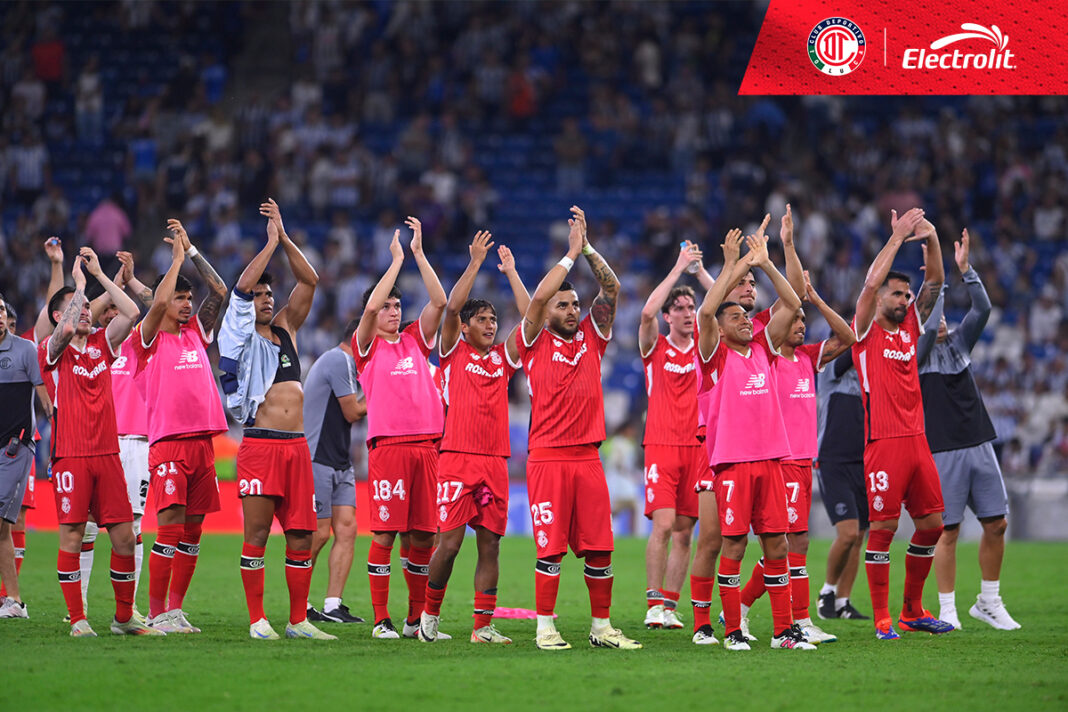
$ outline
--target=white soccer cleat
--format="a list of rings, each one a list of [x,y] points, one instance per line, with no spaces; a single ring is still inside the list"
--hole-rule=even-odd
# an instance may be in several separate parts
[[[269,623],[266,618],[262,618],[250,625],[250,638],[260,640],[278,640],[280,638]]]
[[[943,621],[950,624],[957,630],[962,630],[963,628],[958,616],[956,609],[940,609],[938,618]]]
[[[693,634],[692,641],[694,644],[701,645],[715,645],[719,643],[718,639],[715,636],[711,625],[703,625]]]
[[[603,647],[623,650],[640,649],[643,647],[641,643],[635,640],[627,638],[619,628],[607,627],[609,628],[597,629],[592,628],[588,639],[592,647]]]
[[[804,641],[816,645],[823,643],[830,643],[838,641],[837,636],[826,632],[821,629],[812,622],[810,617],[805,619],[797,620],[795,624],[800,630]]]
[[[1021,625],[1012,618],[1007,611],[1000,596],[992,599],[985,599],[979,595],[975,604],[970,608],[969,613],[973,618],[988,624],[998,630],[1013,630],[1021,628]]]
[[[372,630],[372,637],[378,639],[399,639],[400,636],[393,625],[391,619],[386,618],[376,623]]]
[[[420,627],[420,623],[410,624],[406,620],[402,630],[402,637],[407,638],[414,639],[418,637]],[[451,635],[444,633],[439,630],[437,633],[435,640],[448,640],[453,639]]]
[[[147,620],[145,616],[139,612],[135,606],[133,609],[131,619],[134,620],[143,625],[147,625]]]
[[[201,633],[201,629],[192,625],[187,619],[182,609],[173,609],[167,612],[169,619],[177,629],[174,632],[185,634]]]
[[[665,608],[663,616],[663,629],[683,629],[685,626],[678,616],[676,610]]]
[[[751,651],[751,646],[739,629],[725,636],[723,643],[725,650],[732,651]]]
[[[97,635],[90,626],[87,619],[81,619],[76,623],[72,624],[70,633],[71,637],[97,637]]]
[[[440,616],[432,615],[428,614],[424,611],[421,615],[417,631],[417,637],[421,642],[432,643],[437,639],[438,628],[440,623]]]
[[[20,601],[15,601],[13,598],[5,597],[0,605],[0,619],[8,619],[17,618],[28,619],[28,611],[25,603]]]
[[[565,641],[556,629],[551,629],[537,634],[535,641],[537,647],[542,650],[567,650],[571,649],[570,644]]]
[[[111,633],[118,635],[161,636],[167,635],[163,632],[136,621],[132,616],[127,622],[120,622],[115,619],[111,622],[110,629]]]
[[[663,627],[665,608],[661,603],[648,608],[645,618],[644,623],[647,629],[658,629]]]
[[[756,642],[758,639],[750,633],[749,624],[749,619],[747,615],[742,615],[740,619],[740,629],[743,635],[748,642]],[[718,620],[721,625],[725,625],[725,620],[723,611],[720,611]]]
[[[286,638],[295,638],[321,640],[337,640],[336,636],[324,632],[315,627],[312,623],[306,619],[298,623],[287,623],[285,634]]]
[[[190,632],[184,628],[182,624],[174,614],[178,609],[173,610],[166,611],[154,617],[150,617],[146,622],[147,626],[161,632],[168,634],[177,634]]]
[[[773,649],[802,650],[817,650],[815,645],[804,640],[797,626],[788,629],[778,636],[773,636],[770,646]]]
[[[512,644],[512,639],[502,634],[491,624],[475,630],[471,633],[470,643],[497,644]]]

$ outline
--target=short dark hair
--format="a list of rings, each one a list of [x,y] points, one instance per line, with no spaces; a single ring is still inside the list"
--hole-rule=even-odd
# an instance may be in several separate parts
[[[185,292],[193,293],[193,285],[187,278],[178,273],[174,290],[174,293]],[[153,294],[155,294],[165,275],[166,274],[160,274],[153,283],[150,288]]]
[[[58,290],[49,298],[48,305],[48,316],[51,323],[54,327],[58,325],[58,321],[53,316],[54,312],[59,310],[66,295],[75,293],[75,289],[69,286],[64,286]]]
[[[688,285],[680,285],[675,287],[670,291],[668,296],[661,308],[662,313],[668,314],[677,299],[681,296],[687,296],[693,299],[696,305],[696,298],[694,289]]]
[[[557,292],[562,291],[575,291],[575,288],[573,284],[566,280],[561,283],[562,284],[558,287]]]
[[[891,280],[897,280],[905,282],[906,284],[910,284],[911,280],[910,276],[902,272],[892,270],[888,272],[882,286],[886,286]]]
[[[717,309],[715,315],[717,319],[730,307],[735,306],[744,309],[739,303],[732,301],[724,301]]]
[[[366,289],[363,293],[361,311],[366,309],[368,303],[371,295],[378,283]],[[398,287],[394,284],[386,298],[397,298],[398,300],[402,299],[402,294]]]
[[[266,270],[261,273],[255,284],[257,285],[262,284],[269,286],[273,285],[274,277],[273,279],[273,274]]]
[[[468,299],[460,310],[459,317],[462,323],[467,324],[469,320],[479,313],[480,311],[489,309],[496,318],[497,314],[495,307],[489,301],[482,299]]]
[[[360,319],[354,318],[349,321],[345,326],[340,336],[341,341],[350,342],[359,325]]]
[[[0,298],[4,303],[7,318],[13,320],[17,321],[18,315],[16,309],[9,303],[0,294]]]

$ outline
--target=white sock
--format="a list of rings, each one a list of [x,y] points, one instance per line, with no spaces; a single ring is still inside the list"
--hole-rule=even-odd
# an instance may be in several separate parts
[[[537,617],[537,634],[540,635],[544,633],[552,632],[556,630],[554,619],[552,615],[539,615]]]
[[[832,584],[825,582],[820,590],[819,595],[822,596],[828,594],[828,593],[837,594],[837,584]]]
[[[849,597],[836,597],[835,602],[835,610],[837,611],[842,610],[849,601]]]
[[[87,551],[81,551],[79,555],[81,578],[81,586],[83,602],[83,606],[87,608],[87,595],[94,559],[94,551],[91,549]],[[95,543],[99,530],[98,525],[93,522],[87,522],[82,541],[83,545],[87,543]]]
[[[342,599],[339,597],[325,597],[324,600],[324,612],[331,611],[337,609],[341,604]]]
[[[599,630],[603,630],[611,628],[610,618],[602,618],[592,617],[591,629],[595,631]]]
[[[985,580],[981,580],[981,589],[980,598],[987,600],[992,600],[999,597],[999,589],[1000,581],[998,580],[989,581]]]
[[[141,523],[142,515],[135,515],[133,526],[135,538],[134,556],[135,568],[135,588],[134,592],[135,602],[138,589],[140,576],[142,568],[144,549],[143,542],[138,540],[141,535]]]
[[[746,617],[750,609],[750,607],[745,605],[746,604],[740,604],[741,615],[742,617]]]
[[[955,602],[955,591],[946,593],[938,592],[938,598],[941,611],[956,611]]]

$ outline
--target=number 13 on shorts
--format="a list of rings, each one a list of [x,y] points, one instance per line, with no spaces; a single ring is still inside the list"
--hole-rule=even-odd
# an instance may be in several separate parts
[[[872,493],[881,492],[886,492],[889,488],[888,473],[884,471],[880,471],[876,472],[868,472],[869,488]]]

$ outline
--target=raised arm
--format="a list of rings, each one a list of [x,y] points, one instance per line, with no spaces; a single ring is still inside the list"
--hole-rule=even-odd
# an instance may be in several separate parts
[[[209,288],[209,293],[202,302],[197,313],[198,318],[205,332],[212,332],[217,322],[222,303],[226,296],[228,291],[225,283],[203,255],[193,246],[185,229],[178,219],[169,219],[167,224],[173,233],[182,240],[185,253],[187,258],[191,259],[198,272]]]
[[[807,290],[805,272],[796,250],[794,240],[794,226],[791,206],[787,204],[785,213],[781,220],[780,236],[783,244],[785,264],[785,277],[799,298],[805,295]],[[772,310],[776,308],[773,304]]]
[[[832,330],[832,336],[826,340],[821,358],[820,366],[824,367],[856,342],[856,336],[848,322],[825,302],[812,285],[808,271],[803,271],[806,298],[817,308]]]
[[[129,336],[134,324],[140,315],[140,311],[136,303],[124,292],[123,288],[113,282],[102,270],[97,256],[90,247],[85,246],[80,249],[80,256],[85,263],[87,271],[98,280],[119,312],[106,327],[106,334],[113,351],[118,350],[124,340]]]
[[[100,318],[113,303],[110,294],[105,290],[101,295],[90,301],[89,305],[91,322],[95,324],[99,322]],[[125,271],[124,267],[120,267],[113,280],[122,290],[125,286]]]
[[[274,253],[279,245],[280,235],[277,224],[272,220],[268,220],[266,228],[267,240],[266,244],[249,263],[239,277],[233,289],[244,294],[251,294],[263,273],[267,268]],[[260,210],[263,215],[263,205]]]
[[[926,363],[936,344],[941,323],[944,313],[944,307],[945,289],[939,296],[931,312],[923,324],[923,330],[916,342],[916,360],[918,365],[922,366]]]
[[[678,258],[666,277],[654,289],[650,294],[641,312],[638,339],[640,352],[643,357],[648,355],[655,345],[659,334],[659,325],[658,316],[667,298],[675,284],[689,266],[700,260],[700,254],[695,245],[687,244],[679,253]]]
[[[289,238],[285,230],[277,203],[272,198],[260,206],[260,213],[269,219],[269,232],[272,225],[277,234],[286,256],[296,283],[285,306],[275,315],[273,322],[290,332],[294,338],[297,331],[306,319],[311,308],[319,278],[316,272],[297,245]]]
[[[48,300],[64,286],[64,277],[63,268],[64,256],[61,241],[58,237],[53,236],[44,241],[44,249],[50,263],[50,277],[44,304],[38,314],[34,329],[35,340],[39,343],[52,332],[51,320],[48,311]]]
[[[82,270],[82,260],[81,256],[75,256],[72,274],[74,281],[75,289],[71,300],[59,319],[48,340],[47,357],[51,364],[55,364],[74,336],[81,313],[86,304],[85,290],[86,279]]]
[[[475,235],[469,247],[470,259],[469,264],[458,280],[448,297],[442,327],[440,347],[440,354],[448,354],[456,344],[461,332],[460,312],[467,300],[479,270],[487,255],[489,250],[493,246],[491,233],[487,231],[479,231]]]
[[[855,330],[858,338],[867,333],[875,316],[878,292],[890,271],[897,253],[901,246],[916,229],[923,219],[924,211],[918,207],[908,210],[899,220],[896,211],[892,211],[891,223],[892,233],[888,241],[880,251],[870,266],[857,301],[854,319]]]
[[[516,268],[514,257],[508,247],[504,245],[499,245],[498,250],[499,261],[498,270],[506,275],[513,295],[518,313],[522,316],[526,313],[531,298]]]
[[[176,237],[163,239],[172,245],[172,263],[154,292],[152,304],[140,325],[142,345],[149,345],[154,341],[175,291],[178,275],[185,258],[183,241]]]
[[[395,283],[404,259],[403,250],[399,241],[400,231],[396,229],[389,247],[392,258],[392,263],[377,284],[369,297],[357,328],[357,344],[361,353],[366,353],[372,343],[377,331],[377,317]]]
[[[709,359],[719,343],[719,329],[716,313],[729,291],[732,285],[736,284],[750,268],[748,260],[739,260],[739,256],[742,239],[741,229],[734,228],[728,232],[723,243],[724,263],[722,270],[706,294],[698,311],[699,341],[699,352],[702,359]]]
[[[122,265],[122,269],[120,272],[122,282],[137,298],[144,306],[151,307],[153,297],[152,290],[135,276],[134,262],[132,253],[125,251],[119,251],[116,255]],[[119,283],[118,278],[115,282]]]
[[[420,314],[419,321],[421,330],[426,343],[431,344],[441,323],[447,300],[446,294],[435,272],[427,259],[423,250],[421,222],[416,218],[409,216],[404,223],[413,231],[413,236],[410,246],[412,253],[428,294],[429,301]]]
[[[766,327],[768,340],[773,349],[777,349],[787,337],[790,327],[801,304],[800,299],[788,281],[778,270],[770,258],[767,248],[767,238],[759,235],[747,236],[746,240],[750,251],[746,258],[753,266],[761,268],[771,280],[778,296],[779,307],[771,317]]]
[[[934,225],[926,220],[922,220],[916,230],[916,238],[926,239],[924,281],[916,297],[916,304],[921,321],[926,320],[934,306],[935,301],[940,294],[945,280],[945,274],[939,239]]]
[[[959,328],[962,338],[969,352],[973,349],[981,336],[992,310],[992,304],[978,273],[972,268],[969,262],[970,244],[970,237],[966,227],[962,232],[961,240],[954,243],[954,252],[955,260],[971,299],[971,305]]]
[[[572,206],[571,211],[581,226],[583,242],[582,253],[585,257],[600,287],[599,293],[595,298],[591,307],[590,313],[600,333],[606,337],[610,334],[614,322],[620,285],[619,281],[614,272],[604,259],[592,246],[588,241],[587,226],[584,213],[578,206]]]
[[[534,291],[524,317],[522,328],[522,336],[526,344],[532,344],[544,326],[548,303],[559,290],[572,266],[582,251],[584,242],[584,226],[574,217],[569,219],[568,251],[564,257],[546,273]]]

